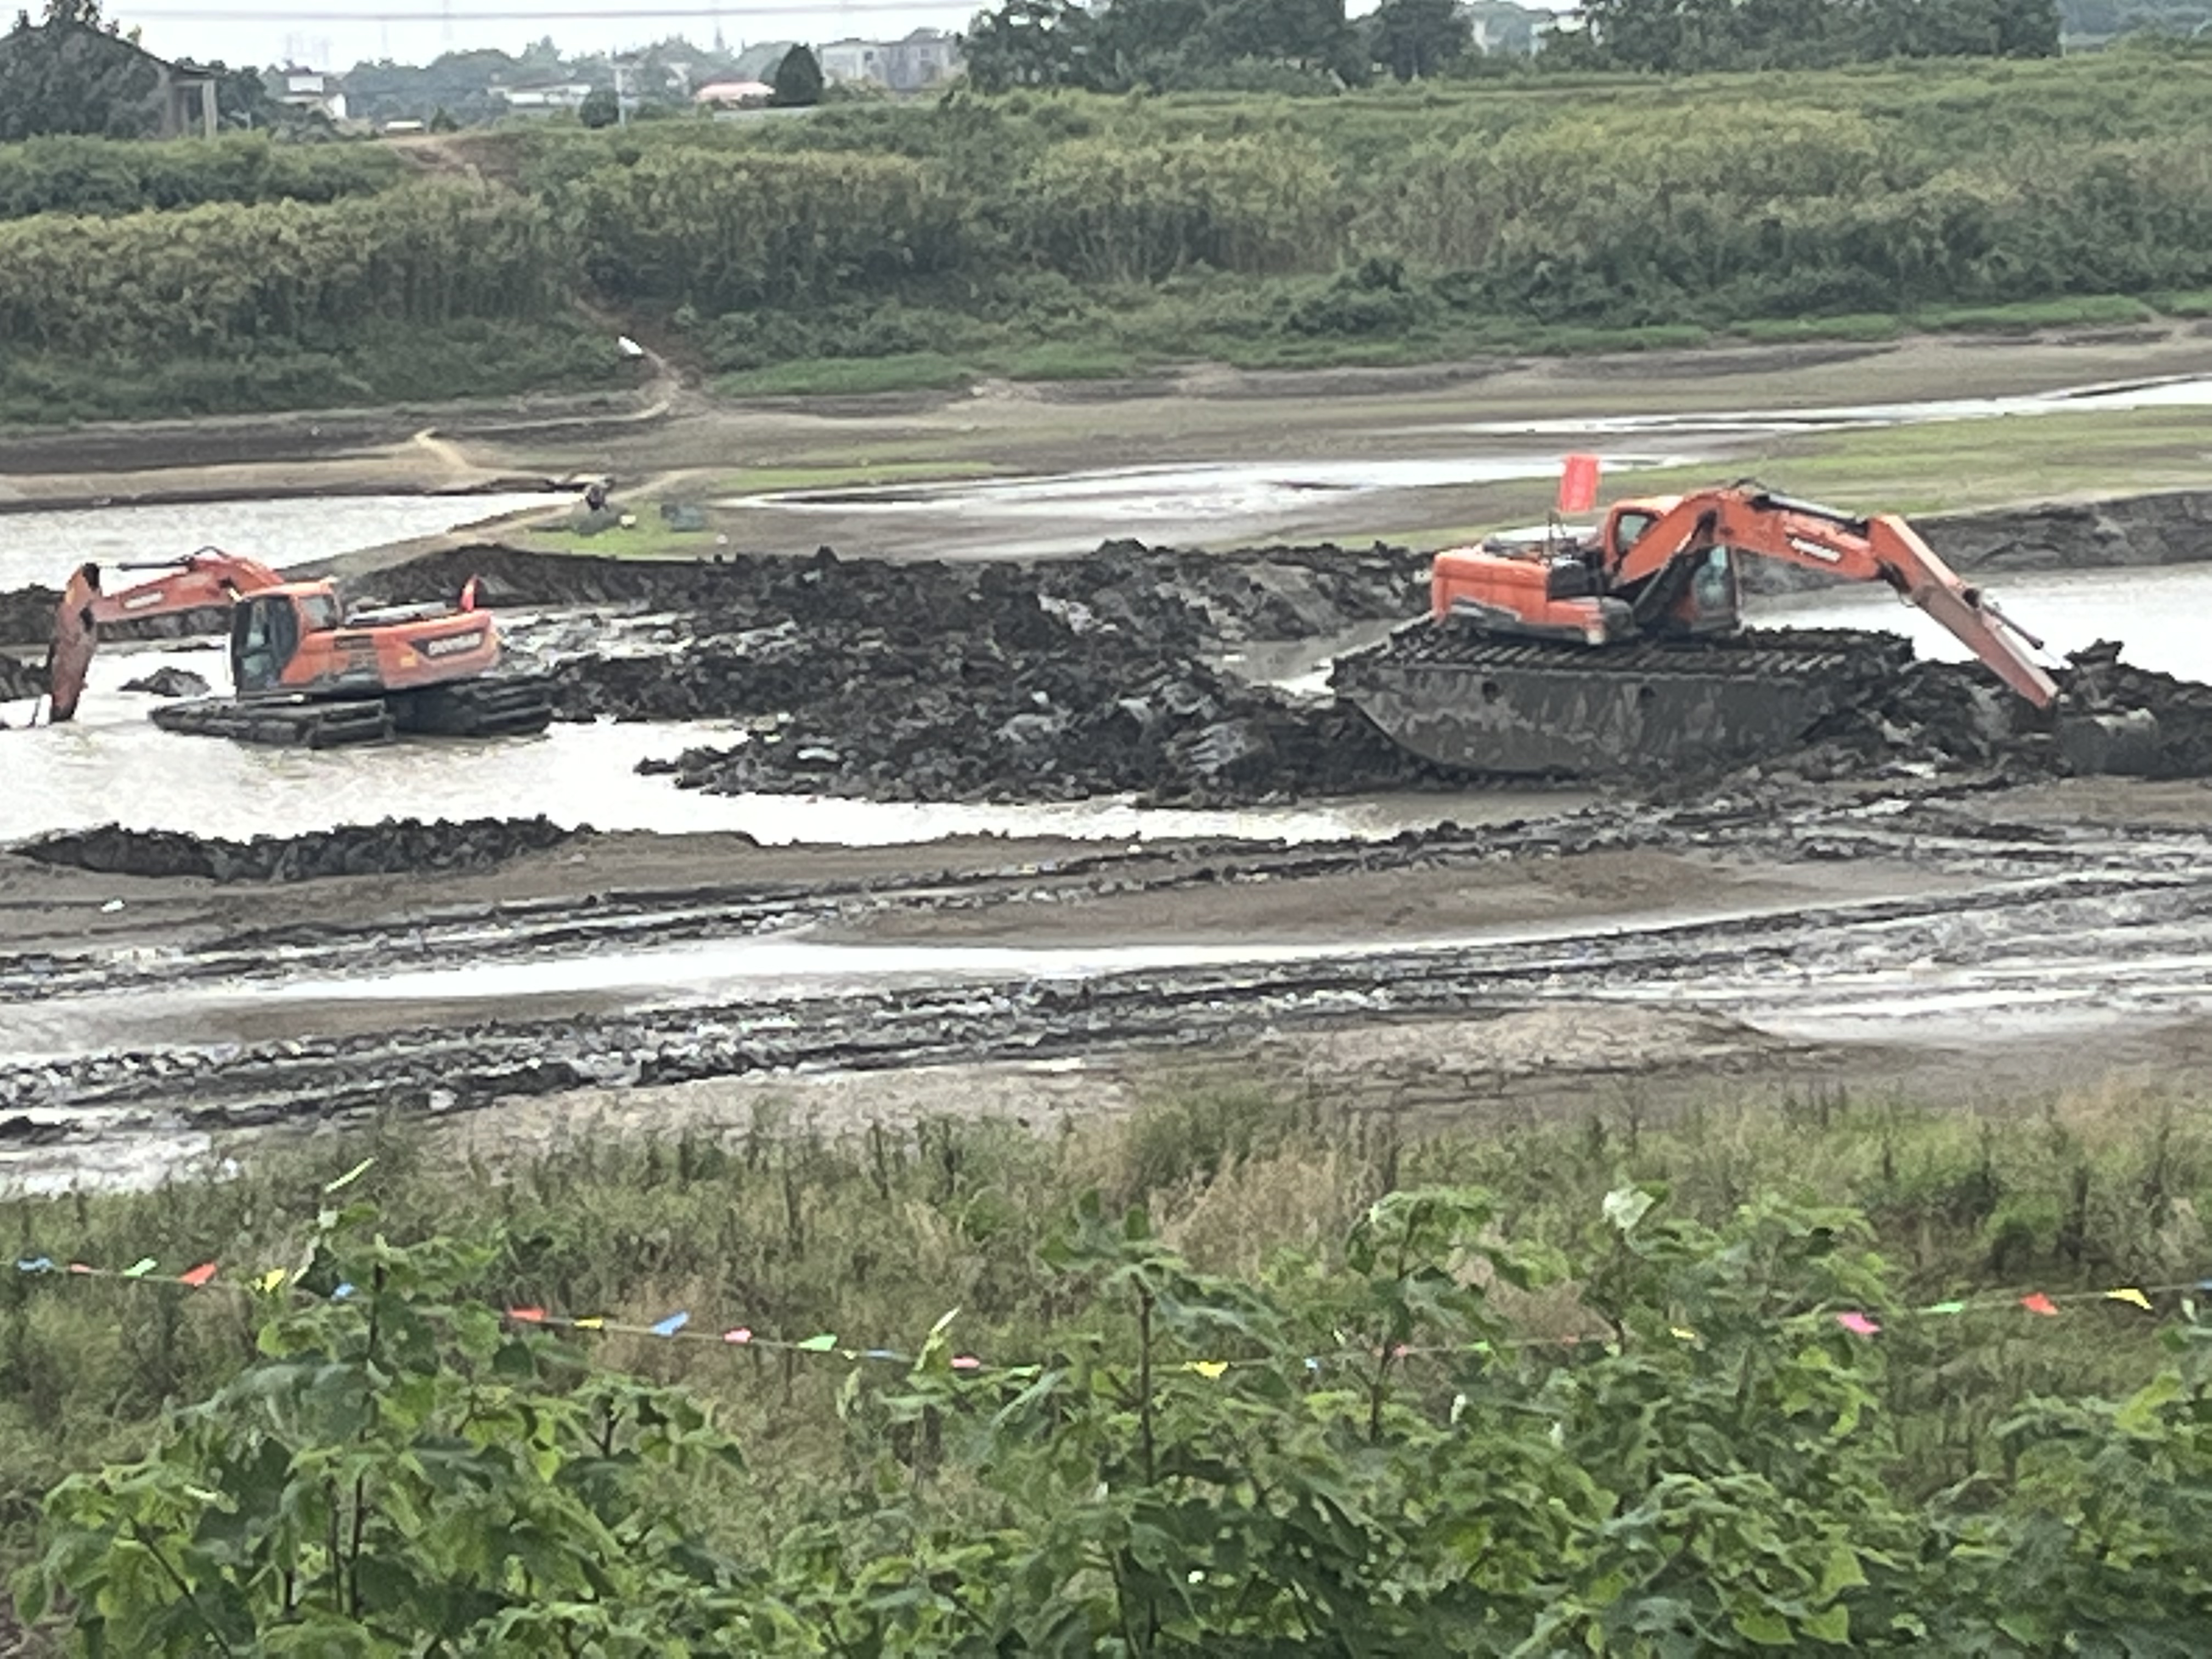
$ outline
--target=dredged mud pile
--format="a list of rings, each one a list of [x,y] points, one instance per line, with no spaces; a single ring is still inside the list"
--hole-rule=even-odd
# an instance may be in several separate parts
[[[12,851],[36,861],[105,873],[146,877],[198,877],[221,884],[299,881],[333,876],[380,874],[483,867],[562,843],[577,834],[541,816],[528,819],[396,820],[283,837],[259,836],[247,842],[160,830],[133,830],[113,825],[48,836],[16,846]]]
[[[13,701],[37,696],[43,694],[46,689],[46,675],[39,666],[0,653],[0,701]]]
[[[591,650],[554,665],[556,708],[568,718],[740,720],[752,728],[729,747],[695,750],[662,767],[684,786],[720,793],[825,793],[884,799],[1039,800],[1129,793],[1166,805],[1225,805],[1418,786],[1438,775],[1380,737],[1354,710],[1297,702],[1214,667],[1210,655],[1249,639],[1310,636],[1416,612],[1425,597],[1426,560],[1401,549],[1284,548],[1213,556],[1121,544],[1084,558],[1025,565],[840,560],[826,549],[806,559],[759,558],[708,566],[536,559],[491,549],[443,555],[379,577],[395,599],[437,592],[473,574],[490,602],[621,601],[684,612],[649,649],[624,655]]]

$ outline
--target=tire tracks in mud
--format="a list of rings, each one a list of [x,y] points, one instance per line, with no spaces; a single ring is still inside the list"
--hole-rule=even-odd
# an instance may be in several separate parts
[[[504,1097],[775,1073],[879,1069],[942,1062],[1051,1059],[1113,1049],[1181,1049],[1252,1040],[1279,1029],[1633,1001],[1751,1018],[1813,1006],[1887,1008],[1929,994],[2021,1009],[2069,999],[2144,1018],[2212,1008],[2212,832],[2183,829],[2042,830],[1984,822],[1934,801],[1909,810],[1815,814],[1802,823],[1727,824],[1730,811],[1679,814],[1660,832],[1646,819],[1635,841],[1752,854],[1786,846],[1805,860],[1886,856],[1976,878],[1961,888],[1905,896],[1821,901],[1730,916],[1587,921],[1466,943],[1320,947],[1291,959],[1113,970],[1077,978],[977,973],[916,984],[778,990],[756,998],[592,1014],[427,1023],[403,1008],[390,1030],[230,1046],[117,1053],[0,1066],[0,1139],[231,1129],[389,1110],[442,1112],[483,1107]],[[1054,884],[1100,892],[1115,880],[1115,854],[1054,867],[952,879],[750,894],[636,895],[592,917],[555,903],[512,936],[513,915],[451,917],[444,939],[458,952],[471,936],[486,957],[588,953],[617,939],[785,934],[805,922],[893,907],[996,903]],[[1499,833],[1322,849],[1224,848],[1129,886],[1140,888],[1484,858],[1628,836],[1630,827],[1600,813]],[[325,974],[348,951],[373,964],[380,935],[366,928],[308,965]],[[210,976],[253,954],[236,940],[204,957]]]

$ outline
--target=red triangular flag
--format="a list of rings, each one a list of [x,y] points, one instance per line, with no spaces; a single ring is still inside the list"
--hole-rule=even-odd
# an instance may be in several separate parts
[[[508,1317],[522,1322],[542,1323],[545,1317],[545,1309],[532,1306],[509,1308],[507,1312]]]
[[[215,1277],[218,1270],[216,1262],[210,1261],[193,1267],[179,1276],[179,1282],[190,1287],[198,1288],[204,1285]]]
[[[2020,1298],[2021,1305],[2029,1312],[2045,1316],[2056,1316],[2060,1310],[2046,1294],[2038,1291]]]

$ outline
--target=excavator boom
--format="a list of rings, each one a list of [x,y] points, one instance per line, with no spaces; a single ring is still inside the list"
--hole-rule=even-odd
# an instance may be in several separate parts
[[[103,625],[206,609],[227,609],[240,598],[280,585],[284,578],[261,562],[204,547],[179,562],[152,566],[121,566],[122,569],[157,568],[166,573],[159,577],[112,592],[104,592],[93,603],[94,619]]]
[[[1942,623],[2018,693],[2039,708],[2050,707],[2058,696],[2057,684],[2032,655],[2033,641],[1953,572],[1903,518],[1889,514],[1861,518],[1810,502],[1739,487],[1687,495],[1620,554],[1613,576],[1614,586],[1630,586],[1656,577],[1673,563],[1718,546],[1802,566],[1851,581],[1882,581]]]

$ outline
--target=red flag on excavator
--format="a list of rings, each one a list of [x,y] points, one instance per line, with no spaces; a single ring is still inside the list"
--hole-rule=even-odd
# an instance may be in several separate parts
[[[1589,511],[1596,505],[1600,469],[1600,457],[1588,453],[1572,453],[1565,457],[1558,501],[1559,511],[1563,514],[1577,514]]]
[[[465,612],[473,611],[477,608],[479,583],[477,576],[471,575],[465,582],[460,592],[459,608]]]

